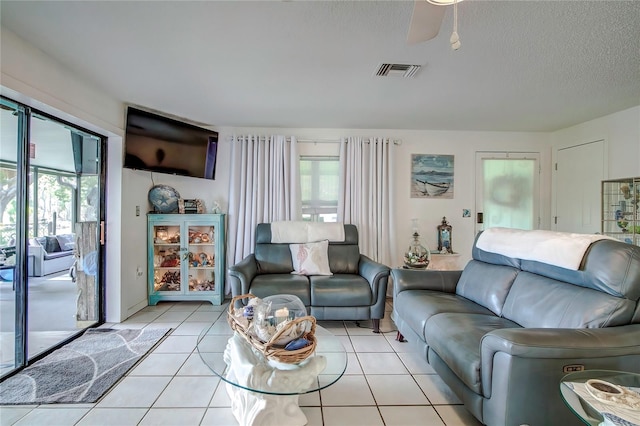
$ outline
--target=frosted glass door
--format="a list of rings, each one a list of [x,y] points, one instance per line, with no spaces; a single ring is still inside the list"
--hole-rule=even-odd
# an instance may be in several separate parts
[[[495,154],[479,153],[477,157],[477,165],[476,212],[481,214],[476,219],[476,232],[491,227],[501,227],[523,229],[537,229],[539,225],[538,204],[539,193],[538,188],[539,171],[538,158],[536,154]]]

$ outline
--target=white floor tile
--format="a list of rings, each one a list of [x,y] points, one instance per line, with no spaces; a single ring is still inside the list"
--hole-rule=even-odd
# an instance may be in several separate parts
[[[153,321],[157,322],[181,322],[185,320],[190,316],[193,311],[177,311],[169,310],[163,313]]]
[[[208,328],[212,325],[212,322],[183,322],[183,323],[174,330],[173,329],[172,335],[194,335],[198,336],[204,330]]]
[[[198,301],[182,301],[178,303],[176,303],[171,307],[170,307],[169,311],[175,311],[194,312],[201,306],[205,304],[205,303]]]
[[[442,421],[433,407],[429,406],[381,406],[380,409],[385,426],[442,426],[446,425]]]
[[[73,425],[81,419],[91,408],[68,408],[35,408],[15,423],[16,426],[24,426],[31,425],[35,426],[50,425]]]
[[[208,407],[220,379],[217,377],[174,377],[153,405],[154,408],[181,407]]]
[[[85,415],[77,425],[78,426],[111,426],[115,425],[122,426],[133,426],[137,425],[148,411],[146,408],[94,408]]]
[[[197,310],[188,317],[185,321],[188,322],[207,322],[208,324],[212,324],[219,319],[223,312],[217,311],[205,311]]]
[[[333,334],[339,336],[344,335],[348,335],[343,321],[318,321],[318,325],[324,328]]]
[[[377,335],[373,331],[373,326],[370,320],[357,321],[359,322],[351,321],[345,321],[345,324],[348,334],[353,336],[356,335],[366,335],[364,336]]]
[[[20,419],[25,416],[36,407],[32,406],[27,407],[15,406],[2,406],[0,409],[0,426],[7,426],[12,425]]]
[[[346,370],[344,374],[353,375],[362,375],[363,373],[360,363],[356,354],[354,353],[348,353],[347,355],[348,357],[347,366]]]
[[[480,422],[469,412],[461,405],[439,405],[434,407],[438,413],[442,418],[447,426],[482,426],[482,423]]]
[[[199,425],[204,416],[206,409],[202,408],[151,408],[139,424],[141,425],[158,426],[174,426],[195,425]]]
[[[374,336],[367,336],[351,335],[351,341],[355,351],[358,352],[375,352],[379,353],[384,352],[393,352],[393,348],[392,348],[384,337],[380,335]]]
[[[213,376],[214,374],[212,370],[204,363],[199,353],[196,351],[190,355],[180,369],[177,374],[179,376]]]
[[[367,407],[327,407],[323,408],[324,426],[383,426],[384,424],[376,406],[369,406]]]
[[[219,384],[215,391],[213,397],[210,403],[210,407],[231,407],[231,401],[228,394],[226,387],[231,386],[222,381],[221,380]]]
[[[196,347],[197,341],[198,336],[176,336],[170,335],[163,340],[156,348],[153,353],[189,353],[193,352]]]
[[[411,375],[406,374],[404,375],[367,375],[366,378],[373,394],[375,400],[378,405],[428,405],[429,401],[416,383]]]
[[[163,377],[127,376],[110,391],[96,406],[100,408],[113,407],[132,407],[147,408],[152,406],[155,401],[170,381],[171,377]]]
[[[170,333],[168,334],[172,334],[175,329],[182,323],[180,322],[152,322],[150,323],[145,325],[144,329],[161,329],[159,328],[171,329]]]
[[[395,353],[376,353],[367,352],[363,353],[358,353],[357,356],[364,374],[410,374],[400,359]]]
[[[143,359],[141,363],[136,366],[129,374],[131,376],[174,376],[185,362],[189,355],[185,353],[181,354],[174,354],[152,353]]]
[[[461,401],[457,397],[438,375],[414,375],[415,380],[422,389],[431,403],[434,405],[445,404],[461,404]]]
[[[398,353],[398,355],[411,374],[436,374],[432,367],[428,363],[425,357],[416,353],[412,352],[405,353]]]
[[[335,383],[327,388],[320,391],[321,395],[321,399],[323,406],[349,406],[376,405],[364,376],[359,376],[351,375],[349,376],[344,376]]]
[[[212,407],[208,408],[202,421],[199,426],[235,426],[239,425],[232,412],[231,408],[221,407]]]
[[[148,323],[153,321],[161,315],[163,314],[163,311],[142,311],[137,313],[126,319],[123,323]]]
[[[354,349],[353,346],[351,342],[351,338],[347,335],[338,335],[337,337],[343,346],[346,352],[354,353]]]

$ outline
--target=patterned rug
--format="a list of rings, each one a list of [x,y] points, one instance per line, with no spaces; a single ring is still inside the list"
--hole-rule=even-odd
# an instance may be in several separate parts
[[[0,404],[92,403],[96,401],[104,394],[152,348],[159,342],[170,329],[89,329],[80,337],[0,383]]]

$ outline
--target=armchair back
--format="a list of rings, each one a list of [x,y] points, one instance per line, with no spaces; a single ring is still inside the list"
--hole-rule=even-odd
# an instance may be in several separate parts
[[[267,223],[262,223],[257,225],[256,230],[256,240],[254,252],[259,274],[279,274],[292,272],[294,268],[291,259],[291,254],[288,243],[272,243],[271,228],[271,224]],[[328,255],[330,268],[333,273],[357,274],[359,265],[360,257],[358,242],[358,235],[357,226],[350,224],[344,224],[345,240],[340,242],[329,241]]]

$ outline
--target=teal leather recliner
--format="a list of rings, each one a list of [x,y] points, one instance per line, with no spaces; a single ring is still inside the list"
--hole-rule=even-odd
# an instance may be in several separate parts
[[[477,248],[477,238],[472,253],[473,258],[462,271],[417,271],[394,269],[391,273],[394,284],[393,318],[403,338],[418,346],[430,364],[476,418],[486,425],[580,425],[580,421],[562,401],[559,387],[563,376],[577,368],[627,371],[640,374],[640,247],[611,240],[602,240],[591,243],[577,271],[535,261],[520,259],[484,251]]]
[[[390,269],[386,266],[373,261],[359,252],[357,227],[348,223],[344,225],[344,242],[329,242],[328,251],[329,266],[333,276],[310,276],[290,274],[294,269],[288,243],[272,243],[271,225],[267,223],[257,224],[255,252],[228,269],[232,297],[249,293],[261,298],[277,294],[291,294],[300,298],[307,308],[309,314],[320,320],[372,320],[374,332],[379,332],[379,321],[384,316],[387,285]]]

